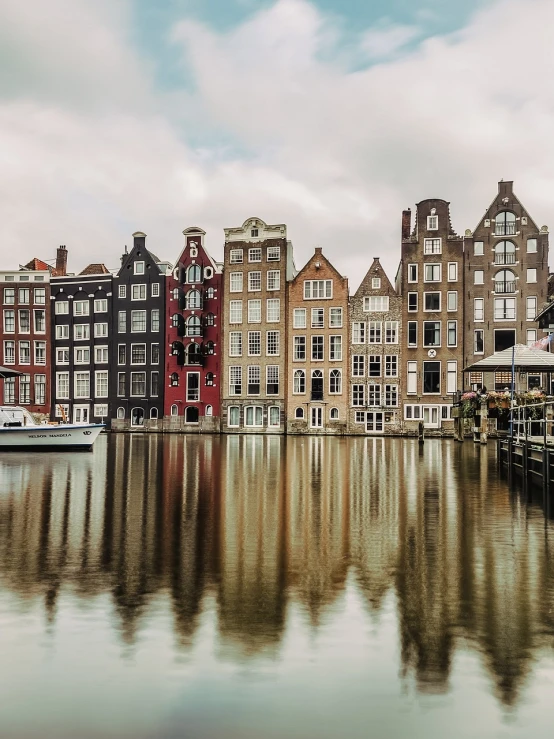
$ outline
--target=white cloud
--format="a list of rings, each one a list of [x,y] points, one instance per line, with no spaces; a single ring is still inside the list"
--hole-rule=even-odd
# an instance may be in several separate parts
[[[554,70],[548,32],[554,23],[554,5],[548,0],[500,0],[475,16],[469,25],[452,36],[430,38],[408,54],[399,55],[398,48],[410,35],[405,27],[368,28],[359,47],[345,51],[333,21],[305,0],[281,0],[229,32],[217,33],[187,18],[175,26],[173,38],[181,47],[196,87],[192,94],[166,96],[155,91],[146,63],[126,40],[126,5],[50,0],[48,13],[34,16],[11,1],[2,8],[1,40],[8,37],[14,54],[14,76],[0,78],[4,92],[0,99],[0,211],[4,262],[13,264],[36,255],[53,256],[57,243],[67,243],[74,269],[96,259],[116,267],[121,250],[134,229],[147,231],[153,251],[172,260],[177,256],[183,228],[194,223],[206,228],[213,256],[221,257],[222,227],[241,224],[251,214],[270,222],[287,222],[300,266],[319,243],[355,288],[374,256],[380,255],[392,278],[399,259],[400,210],[426,197],[444,197],[452,202],[453,226],[460,232],[475,225],[495,193],[497,179],[514,179],[517,192],[540,224],[550,218],[550,193],[554,185],[550,139],[554,124],[554,93],[547,84]],[[205,140],[199,150],[189,143],[203,131],[218,131],[237,144],[235,155]],[[368,51],[382,59],[377,65],[353,73],[348,61]],[[89,40],[73,34],[79,22],[92,29]],[[64,55],[57,50],[64,38],[70,48]],[[73,20],[57,24],[67,10]],[[396,45],[395,58],[382,60]]]
[[[360,45],[362,49],[370,60],[381,60],[392,57],[401,49],[421,34],[420,30],[417,26],[400,25],[396,25],[389,23],[384,23],[367,31],[363,36]]]

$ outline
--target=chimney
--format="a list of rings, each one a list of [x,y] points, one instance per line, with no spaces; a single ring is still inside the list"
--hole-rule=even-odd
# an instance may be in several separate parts
[[[135,232],[133,234],[134,248],[145,248],[145,246],[146,234],[142,232]]]
[[[67,250],[66,245],[60,245],[57,250],[56,259],[56,265],[55,270],[57,276],[66,276],[67,272]]]
[[[411,209],[406,209],[408,210],[403,210],[402,215],[402,223],[401,234],[402,240],[409,239],[410,235],[411,227]]]

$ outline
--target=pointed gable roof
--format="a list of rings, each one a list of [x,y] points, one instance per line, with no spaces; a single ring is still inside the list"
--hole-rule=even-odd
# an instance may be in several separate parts
[[[78,274],[83,275],[90,275],[105,274],[109,274],[109,271],[104,264],[100,263],[91,263],[84,269]]]
[[[348,278],[340,274],[338,271],[325,255],[323,255],[321,247],[316,247],[313,255],[299,271],[295,276],[292,282],[298,281],[305,271],[316,261],[324,262],[328,267],[336,276],[340,281],[346,281],[346,286],[348,283]]]
[[[374,257],[373,262],[354,295],[355,298],[368,295],[381,295],[393,297],[398,296],[381,264],[379,257]],[[372,288],[372,278],[380,277],[381,282],[379,288]]]
[[[513,210],[518,207],[521,209],[522,215],[526,216],[536,231],[539,231],[538,226],[513,191],[513,181],[507,181],[501,180],[498,184],[498,191],[488,208],[478,223],[476,230],[481,226],[485,220],[490,220],[496,216],[499,212],[506,210]]]
[[[52,271],[52,267],[48,265],[43,261],[37,258],[33,258],[30,262],[23,266],[26,270],[37,271]]]

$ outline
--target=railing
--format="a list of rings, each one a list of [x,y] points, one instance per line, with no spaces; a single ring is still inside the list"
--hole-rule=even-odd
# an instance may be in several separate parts
[[[495,258],[494,265],[511,265],[516,263],[516,257],[515,253],[507,252],[508,253],[498,252],[495,254]]]
[[[495,235],[505,236],[508,235],[516,235],[516,222],[509,222],[507,223],[495,223]]]
[[[201,326],[186,326],[186,336],[189,337],[199,337],[203,336],[203,331]]]
[[[516,293],[516,281],[510,281],[508,282],[494,282],[494,290],[496,294],[503,293]]]

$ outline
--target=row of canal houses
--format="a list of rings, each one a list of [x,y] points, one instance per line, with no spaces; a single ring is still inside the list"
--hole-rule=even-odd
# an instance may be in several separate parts
[[[456,391],[484,385],[482,374],[462,374],[462,369],[487,355],[517,343],[531,344],[550,330],[534,320],[548,303],[548,229],[538,227],[513,193],[512,182],[499,182],[498,192],[474,231],[460,237],[452,228],[449,203],[436,198],[418,203],[414,220],[409,210],[402,213],[400,265],[393,286],[376,257],[355,293],[350,296],[348,281],[318,248],[300,271],[296,267],[285,224],[269,225],[255,217],[225,231],[224,262],[216,262],[208,253],[202,228],[186,228],[180,255],[175,263],[161,261],[147,246],[146,234],[137,231],[116,272],[100,264],[89,264],[80,274],[68,274],[66,246],[58,248],[55,267],[36,257],[18,270],[1,272],[3,364],[23,372],[19,378],[4,381],[4,404],[21,404],[43,417],[77,422],[104,421],[114,430],[256,433],[413,434],[421,420],[430,433],[452,434],[452,396]],[[494,386],[503,389],[512,378],[496,372]],[[534,385],[545,384],[541,376],[529,378]]]

